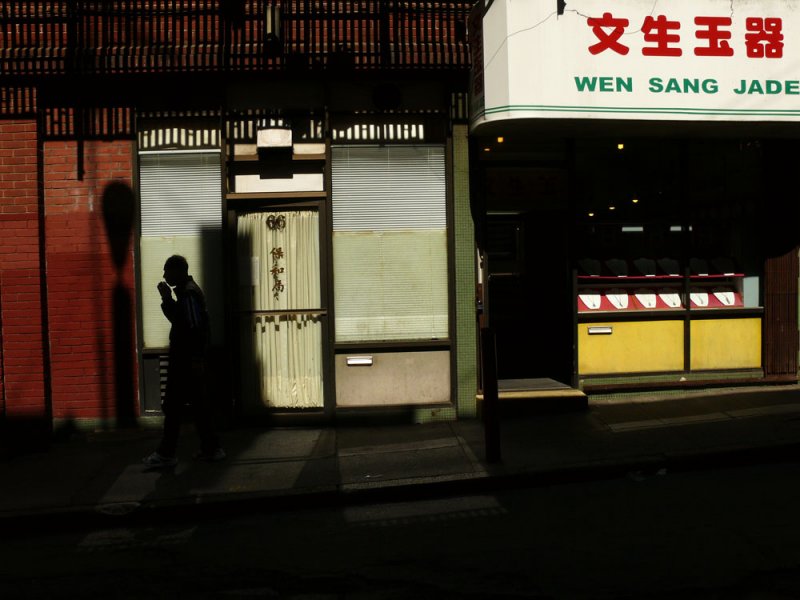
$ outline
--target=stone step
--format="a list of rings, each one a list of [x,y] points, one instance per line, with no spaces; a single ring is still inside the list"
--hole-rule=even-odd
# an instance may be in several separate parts
[[[501,415],[531,414],[580,411],[588,408],[588,398],[584,392],[557,381],[546,378],[536,378],[534,379],[510,379],[498,381],[498,389],[499,409]],[[484,398],[482,392],[476,395],[478,415],[482,415]]]

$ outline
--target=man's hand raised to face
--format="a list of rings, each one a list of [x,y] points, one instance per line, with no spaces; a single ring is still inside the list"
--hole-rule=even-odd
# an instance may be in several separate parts
[[[172,299],[172,292],[170,287],[165,281],[159,282],[157,287],[162,299],[167,300]]]

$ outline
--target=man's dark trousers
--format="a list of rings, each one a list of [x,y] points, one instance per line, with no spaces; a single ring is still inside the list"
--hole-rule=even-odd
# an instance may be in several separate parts
[[[165,396],[162,406],[164,417],[163,437],[157,451],[163,456],[172,457],[176,455],[181,426],[187,409],[194,412],[195,425],[200,441],[202,454],[210,454],[219,448],[219,441],[214,431],[213,416],[207,383],[207,366],[205,358],[178,356],[170,351]]]

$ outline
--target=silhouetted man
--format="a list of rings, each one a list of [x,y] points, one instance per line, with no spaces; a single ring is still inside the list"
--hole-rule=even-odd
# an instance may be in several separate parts
[[[214,431],[213,418],[206,382],[207,352],[209,341],[209,319],[203,292],[188,273],[188,263],[184,257],[175,255],[168,258],[164,266],[164,281],[159,282],[158,289],[162,299],[162,311],[171,323],[169,357],[166,392],[162,405],[164,420],[162,440],[155,452],[145,458],[143,462],[150,467],[168,467],[177,464],[176,452],[185,406],[190,405],[194,408],[196,429],[200,439],[200,451],[193,455],[195,459],[217,461],[225,458],[225,454]],[[171,295],[174,287],[175,298]]]

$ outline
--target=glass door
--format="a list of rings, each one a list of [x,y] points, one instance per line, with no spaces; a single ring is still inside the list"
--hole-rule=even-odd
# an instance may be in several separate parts
[[[323,383],[323,346],[322,323],[327,314],[322,307],[320,264],[319,215],[317,210],[272,210],[238,215],[237,224],[237,253],[241,270],[239,280],[241,356],[244,410],[251,413],[263,409],[322,409],[324,404]]]

